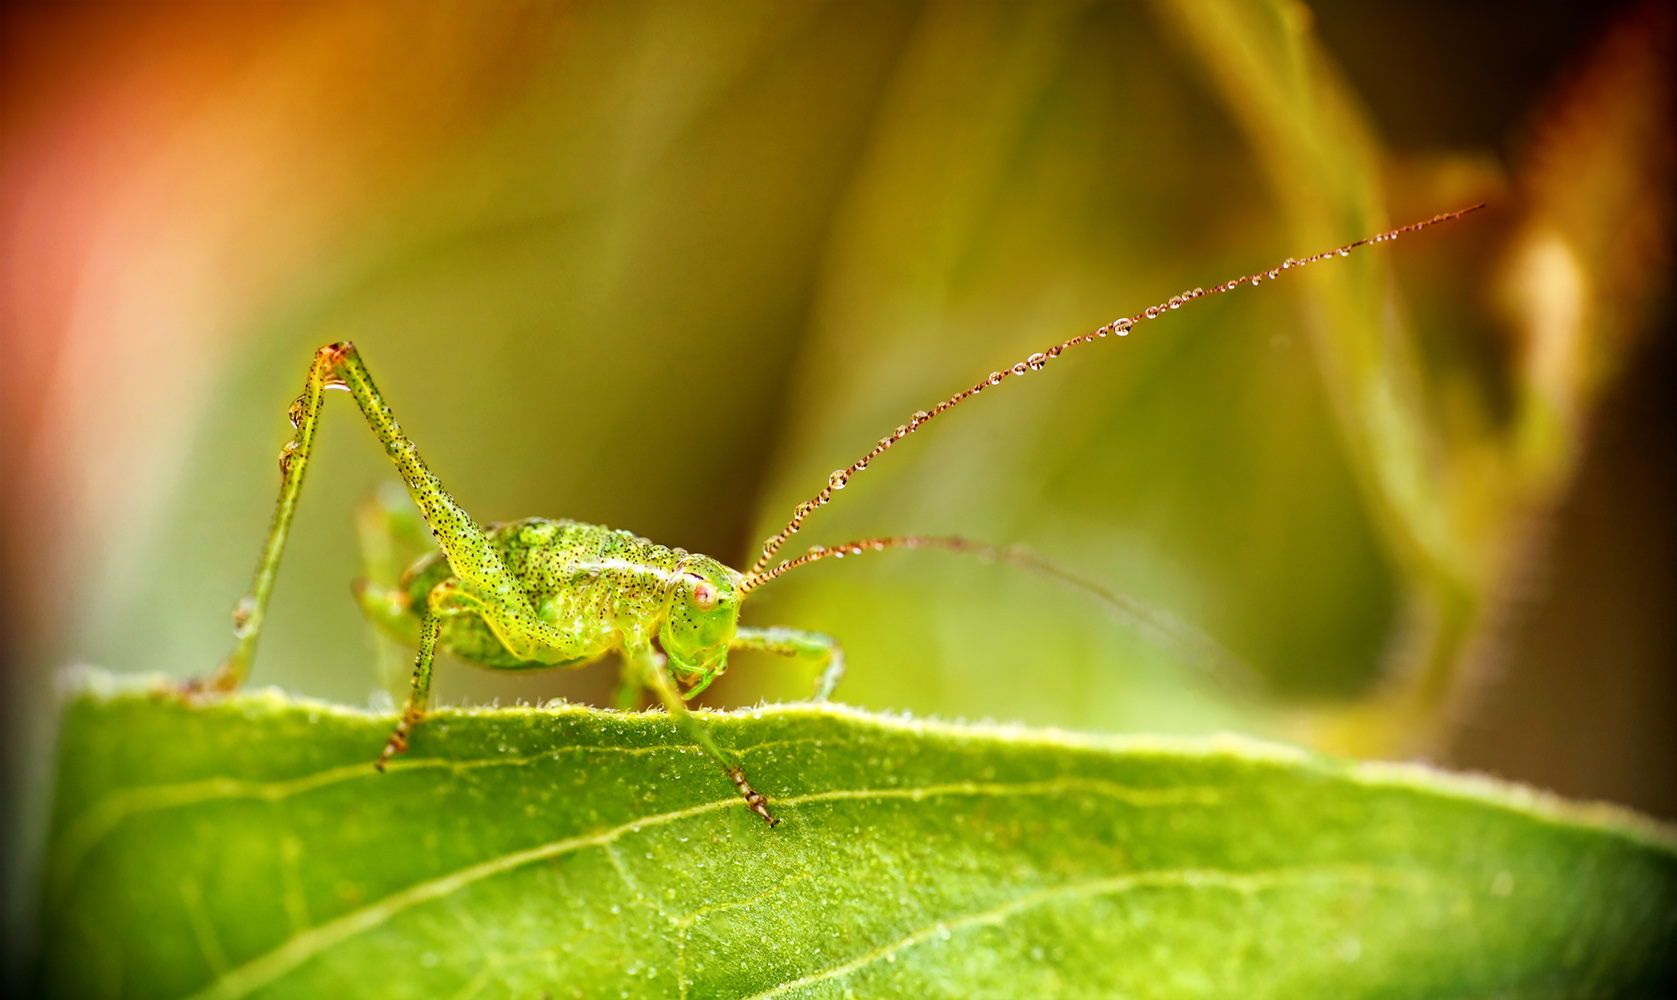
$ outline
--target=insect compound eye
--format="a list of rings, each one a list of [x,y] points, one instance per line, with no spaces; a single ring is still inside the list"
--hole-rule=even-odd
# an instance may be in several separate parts
[[[700,579],[695,584],[693,588],[693,601],[700,610],[707,611],[714,609],[717,605],[719,597],[717,587],[708,580]]]

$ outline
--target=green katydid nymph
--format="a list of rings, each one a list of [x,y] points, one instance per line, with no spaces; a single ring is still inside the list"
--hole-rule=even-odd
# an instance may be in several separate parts
[[[813,662],[820,671],[814,698],[827,699],[845,671],[839,643],[824,635],[790,628],[758,628],[739,624],[740,607],[754,590],[792,570],[826,558],[894,548],[937,548],[1001,556],[1098,591],[1034,557],[946,535],[866,538],[776,561],[780,549],[811,515],[878,457],[926,423],[1012,376],[1039,371],[1071,347],[1128,334],[1138,325],[1207,295],[1218,294],[1461,216],[1481,206],[1448,213],[1204,289],[1196,288],[1043,350],[911,416],[797,508],[783,530],[767,539],[755,564],[742,573],[712,558],[656,544],[629,532],[565,520],[529,519],[481,527],[453,499],[396,422],[353,343],[331,343],[315,353],[302,394],[288,411],[296,432],[280,454],[281,485],[277,506],[251,589],[233,611],[238,645],[212,678],[187,685],[195,693],[227,692],[241,685],[251,668],[279,564],[304,478],[326,389],[346,389],[382,443],[436,541],[436,549],[421,557],[394,587],[358,580],[355,593],[363,611],[382,631],[418,649],[409,698],[376,766],[405,751],[425,713],[435,655],[441,649],[488,669],[515,670],[582,666],[615,652],[622,657],[625,690],[651,690],[692,741],[722,765],[749,807],[772,826],[778,823],[735,759],[718,744],[686,703],[725,671],[730,650],[756,649]]]

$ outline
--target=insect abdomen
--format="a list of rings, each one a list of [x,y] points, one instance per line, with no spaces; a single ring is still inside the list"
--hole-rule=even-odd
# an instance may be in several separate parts
[[[665,583],[682,554],[625,531],[575,521],[530,518],[497,526],[492,533],[509,571],[521,581],[526,595],[541,618],[581,638],[594,634],[616,637],[625,630],[645,627],[654,631],[663,607]]]

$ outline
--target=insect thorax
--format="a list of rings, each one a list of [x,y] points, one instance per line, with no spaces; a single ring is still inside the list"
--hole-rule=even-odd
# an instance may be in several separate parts
[[[530,518],[489,525],[487,533],[507,569],[520,583],[537,616],[563,633],[571,641],[555,664],[590,660],[620,647],[623,636],[637,629],[648,635],[655,633],[663,613],[666,583],[686,552],[659,545],[627,531],[568,520]],[[476,615],[457,615],[445,622],[441,643],[451,652],[473,663],[506,669],[531,668],[550,664],[521,661],[511,655]],[[430,590],[454,576],[442,552],[431,552],[416,562],[402,578],[412,616],[422,615]]]

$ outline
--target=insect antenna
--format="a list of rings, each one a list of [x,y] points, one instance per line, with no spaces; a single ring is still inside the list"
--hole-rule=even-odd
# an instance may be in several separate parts
[[[1106,587],[1021,545],[996,545],[955,535],[937,536],[911,535],[859,539],[831,547],[813,546],[805,554],[782,561],[761,576],[757,586],[777,578],[790,571],[829,558],[837,559],[889,549],[937,549],[975,556],[986,563],[1000,562],[1030,571],[1053,582],[1076,589],[1108,606],[1153,638],[1186,654],[1188,659],[1221,681],[1246,690],[1255,690],[1260,684],[1258,672],[1211,638],[1163,610]]]
[[[1228,292],[1247,284],[1256,285],[1292,270],[1333,257],[1344,257],[1358,247],[1391,241],[1405,234],[1458,218],[1485,206],[1481,203],[1387,231],[1303,258],[1290,258],[1272,268],[1236,278],[1209,289],[1197,287],[1174,296],[1165,301],[1029,356],[1008,369],[991,372],[988,377],[936,404],[930,411],[916,411],[906,423],[880,439],[868,452],[847,467],[830,473],[827,485],[812,498],[797,505],[791,519],[781,531],[765,540],[760,556],[738,585],[742,595],[796,567],[839,552],[817,548],[805,555],[773,565],[774,556],[814,510],[830,502],[834,494],[846,486],[850,478],[864,470],[876,458],[929,421],[1009,377],[1039,370],[1069,348],[1115,335],[1123,338],[1140,321],[1154,319],[1197,299]],[[900,539],[876,539],[846,544],[852,546],[879,543],[878,547],[928,547],[909,545]]]

